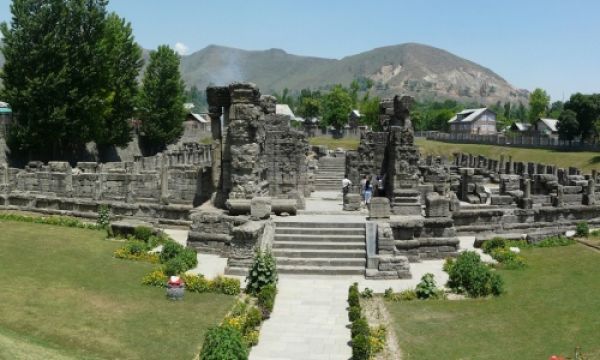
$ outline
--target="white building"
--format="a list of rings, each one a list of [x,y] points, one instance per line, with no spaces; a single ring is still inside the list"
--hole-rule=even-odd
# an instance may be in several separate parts
[[[480,108],[476,109],[466,109],[456,114],[453,118],[449,120],[450,128],[450,133],[476,134],[481,135],[492,135],[497,133],[496,122],[496,113],[487,108]]]

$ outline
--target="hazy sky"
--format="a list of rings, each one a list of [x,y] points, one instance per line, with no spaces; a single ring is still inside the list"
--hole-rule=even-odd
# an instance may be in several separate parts
[[[417,42],[441,48],[491,69],[517,87],[531,89],[538,87],[546,89],[554,100],[560,100],[574,92],[600,92],[600,0],[504,0],[500,1],[466,0],[413,0],[409,1],[377,0],[234,0],[111,0],[109,7],[132,23],[137,40],[144,48],[154,48],[160,44],[168,44],[185,53],[197,51],[210,44],[215,44],[254,50],[273,48],[280,48],[294,54],[334,58],[341,58],[377,47],[408,42]],[[9,0],[0,0],[0,20],[10,20]]]

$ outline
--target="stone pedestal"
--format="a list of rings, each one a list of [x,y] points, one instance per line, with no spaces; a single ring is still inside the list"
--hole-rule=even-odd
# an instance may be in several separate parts
[[[371,200],[369,207],[369,219],[382,219],[389,218],[391,211],[389,199],[382,197],[376,197]]]
[[[349,194],[351,193],[347,194],[343,197],[343,210],[346,211],[356,211],[360,210],[361,206],[361,196],[358,194]]]

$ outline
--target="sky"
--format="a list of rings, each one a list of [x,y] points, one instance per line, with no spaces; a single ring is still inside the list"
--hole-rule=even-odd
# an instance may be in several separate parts
[[[252,0],[111,0],[108,8],[131,22],[137,41],[145,48],[152,49],[161,44],[168,44],[184,55],[214,44],[252,50],[279,48],[293,54],[331,58],[341,58],[383,46],[412,42],[438,47],[491,69],[517,87],[532,90],[539,87],[548,91],[553,101],[567,99],[574,92],[600,92],[600,1],[596,0],[410,0]],[[0,0],[0,21],[10,21],[10,0]]]

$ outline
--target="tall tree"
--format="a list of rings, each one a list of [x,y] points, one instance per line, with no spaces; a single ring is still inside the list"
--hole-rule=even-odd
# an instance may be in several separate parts
[[[593,134],[596,122],[600,120],[600,94],[586,95],[580,93],[576,93],[571,96],[568,102],[565,103],[564,108],[566,110],[573,110],[576,114],[579,125],[579,133],[583,139],[588,139]]]
[[[561,101],[556,101],[551,104],[550,109],[548,114],[550,118],[557,119],[563,111],[564,109],[564,103]]]
[[[362,115],[361,120],[362,123],[371,127],[374,131],[380,130],[379,115],[379,105],[380,101],[379,97],[370,98],[367,92],[360,103],[359,108],[361,115]]]
[[[549,108],[550,98],[546,91],[537,87],[529,96],[529,120],[532,124],[540,118],[546,115]]]
[[[151,52],[149,64],[144,75],[140,103],[142,125],[141,129],[143,142],[154,152],[162,149],[181,135],[183,129],[182,124],[185,116],[183,105],[185,100],[184,95],[184,86],[179,69],[180,59],[176,52],[166,45],[160,45],[156,51]]]
[[[142,65],[141,49],[135,41],[132,32],[131,25],[114,13],[112,13],[107,17],[104,41],[108,57],[107,62],[108,66],[106,70],[110,76],[108,99],[110,106],[106,115],[103,128],[96,138],[99,145],[113,145],[124,146],[130,141],[131,135],[129,120],[134,116],[138,92],[138,83],[137,79]]]
[[[347,123],[349,114],[352,110],[352,99],[348,91],[340,85],[335,85],[328,93],[323,96],[322,103],[322,110],[323,120],[326,125],[332,126],[338,131]]]
[[[94,138],[104,127],[103,119],[111,103],[105,100],[109,97],[106,47],[102,46],[105,32],[106,0],[14,0],[11,6],[12,19],[9,25],[2,22],[1,31],[4,38],[2,49],[6,61],[2,75],[4,86],[2,97],[10,103],[18,120],[12,128],[11,143],[15,150],[25,150],[44,158],[58,158],[66,155]]]
[[[557,127],[558,127],[559,138],[571,142],[579,133],[579,124],[577,120],[577,115],[574,111],[570,110],[564,110],[560,115],[558,121]]]

